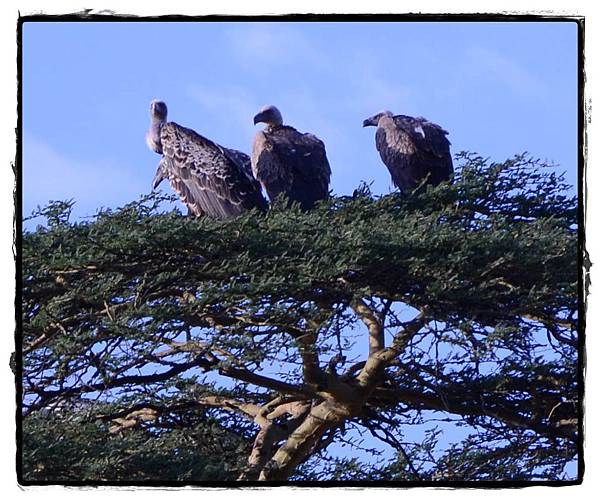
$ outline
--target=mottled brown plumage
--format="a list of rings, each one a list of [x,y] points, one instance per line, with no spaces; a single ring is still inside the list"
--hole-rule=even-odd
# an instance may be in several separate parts
[[[420,117],[416,118],[403,115],[394,116],[391,112],[385,111],[363,121],[363,126],[377,126],[376,146],[384,163],[390,172],[394,184],[403,192],[421,192],[429,185],[436,186],[443,182],[451,179],[453,172],[453,166],[450,151],[450,143],[446,137],[448,133],[438,125]]]
[[[251,208],[267,209],[267,203],[263,196],[258,183],[251,175],[250,158],[242,152],[222,147],[192,130],[171,122],[166,123],[166,106],[161,101],[153,101],[151,105],[152,125],[147,136],[147,142],[151,149],[163,156],[159,164],[153,183],[155,189],[164,178],[168,179],[172,187],[193,215],[207,215],[214,218],[227,219],[234,217]]]
[[[299,132],[293,127],[284,125],[279,110],[274,106],[266,106],[254,118],[254,123],[264,122],[268,127],[257,133],[253,144],[252,159],[252,173],[265,189],[272,202],[281,194],[288,198],[290,202],[298,202],[303,210],[312,209],[318,200],[327,199],[329,195],[329,184],[331,172],[327,158],[324,143],[312,134]]]

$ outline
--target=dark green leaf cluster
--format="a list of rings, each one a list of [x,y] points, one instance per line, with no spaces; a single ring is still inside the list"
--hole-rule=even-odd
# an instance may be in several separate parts
[[[38,413],[24,420],[22,458],[24,479],[30,481],[109,481],[150,482],[158,480],[181,481],[221,481],[234,480],[243,464],[243,458],[248,450],[248,444],[237,435],[224,429],[214,421],[197,419],[177,428],[164,427],[158,431],[143,428],[117,434],[111,433],[107,424],[88,411],[78,410],[68,413]]]
[[[432,319],[389,367],[359,424],[385,420],[387,436],[383,441],[394,448],[395,428],[425,422],[434,411],[448,411],[485,437],[474,446],[452,447],[440,463],[463,458],[471,464],[454,475],[434,473],[433,463],[418,470],[432,479],[466,479],[518,475],[517,446],[496,460],[505,467],[476,467],[506,445],[497,435],[515,431],[513,441],[527,442],[530,478],[545,464],[552,473],[573,456],[576,442],[578,336],[577,201],[555,169],[521,154],[500,164],[464,152],[454,181],[414,196],[395,194],[374,197],[365,187],[350,196],[333,197],[307,213],[279,202],[267,213],[251,211],[230,222],[186,217],[176,210],[164,211],[165,197],[153,193],[116,211],[105,210],[89,221],[69,222],[71,203],[55,203],[36,214],[47,217],[47,226],[22,234],[22,308],[23,380],[28,472],[33,477],[91,477],[148,476],[164,468],[164,477],[189,477],[164,463],[170,459],[200,476],[229,476],[223,467],[209,472],[211,452],[196,455],[177,438],[205,426],[185,426],[178,418],[208,414],[193,403],[209,395],[228,397],[241,403],[264,404],[283,391],[302,393],[306,351],[320,355],[321,368],[350,378],[360,369],[361,352],[352,347],[361,335],[361,321],[351,308],[357,298],[385,317],[386,335],[397,334],[413,310],[427,310]],[[99,422],[77,425],[75,415],[54,421],[50,415],[67,400],[87,399],[91,394],[114,412],[148,403],[167,416],[177,406],[176,431],[160,433],[161,418],[123,434],[109,436]],[[101,473],[102,466],[66,460],[74,471],[51,468],[50,456],[65,450],[47,444],[42,428],[54,426],[75,443],[98,439],[119,454],[126,448],[136,456]],[[253,433],[242,417],[222,408],[210,410],[226,444],[230,429],[246,442]],[[348,458],[341,468],[319,476],[362,476],[357,462]],[[107,454],[95,447],[91,452],[102,464]],[[405,461],[397,476],[414,476]],[[304,346],[307,335],[316,338],[315,345]],[[181,448],[181,462],[168,453]],[[149,453],[162,464],[144,460]]]
[[[43,328],[54,316],[63,318],[98,306],[99,299],[133,313],[137,306],[139,317],[151,315],[153,291],[189,291],[200,300],[189,307],[189,311],[232,304],[278,309],[282,304],[287,314],[303,303],[348,297],[358,292],[401,300],[414,306],[426,303],[435,308],[442,319],[467,318],[492,323],[524,314],[547,316],[574,309],[576,297],[576,200],[563,195],[565,187],[554,172],[544,173],[539,164],[520,157],[497,166],[470,155],[456,182],[411,198],[393,194],[379,198],[364,196],[335,198],[307,214],[296,210],[273,210],[265,215],[252,212],[231,222],[184,218],[175,212],[157,214],[152,196],[114,212],[105,212],[92,222],[53,226],[24,236],[23,246],[25,322]]]

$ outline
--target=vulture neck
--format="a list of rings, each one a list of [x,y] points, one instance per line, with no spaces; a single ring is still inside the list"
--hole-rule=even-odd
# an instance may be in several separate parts
[[[395,124],[393,117],[387,115],[383,115],[378,121],[378,127],[384,127],[394,126]]]
[[[283,123],[278,123],[280,124],[274,123],[269,123],[266,128],[267,132],[273,132],[284,127]]]
[[[159,126],[165,123],[166,121],[166,117],[164,118],[162,118],[158,116],[152,115],[151,118],[151,124],[154,125],[159,125]]]
[[[153,117],[151,125],[146,137],[148,146],[150,147],[150,149],[157,153],[162,154],[162,147],[160,139],[160,134],[162,125],[166,122],[163,120],[159,120]]]

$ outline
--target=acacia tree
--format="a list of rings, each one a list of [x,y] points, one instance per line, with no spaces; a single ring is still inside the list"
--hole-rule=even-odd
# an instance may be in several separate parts
[[[22,319],[19,342],[22,347],[23,471],[25,480],[139,479],[210,480],[519,480],[568,478],[563,468],[577,457],[580,411],[578,396],[578,274],[577,201],[555,169],[521,154],[500,164],[462,152],[456,180],[416,196],[388,195],[374,198],[364,187],[349,197],[336,197],[307,213],[278,203],[267,214],[251,212],[228,222],[183,217],[177,210],[162,211],[163,196],[151,195],[115,211],[103,210],[92,221],[69,222],[70,203],[55,203],[36,213],[47,217],[47,225],[22,235]],[[68,473],[52,467],[53,455],[63,453],[51,442],[69,442],[73,449],[86,449],[85,459],[74,450]],[[379,457],[360,461],[352,452],[367,435],[362,447]],[[441,437],[444,419],[461,430]],[[428,427],[420,440],[411,428]],[[340,444],[351,449],[341,456]]]

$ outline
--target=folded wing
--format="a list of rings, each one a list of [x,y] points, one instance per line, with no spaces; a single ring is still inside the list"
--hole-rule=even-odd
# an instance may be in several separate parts
[[[409,116],[399,115],[390,120],[382,120],[383,124],[378,127],[376,135],[376,145],[383,161],[390,171],[394,184],[403,191],[423,190],[427,185],[436,185],[451,178],[453,171],[453,166],[450,151],[450,143],[446,137],[447,132],[437,125],[423,118],[414,118]]]
[[[331,170],[327,158],[324,143],[312,134],[298,132],[295,128],[288,126],[279,126],[266,129],[257,133],[253,146],[252,161],[252,169],[254,176],[261,182],[272,202],[279,194],[284,194],[289,200],[298,202],[303,210],[311,209],[318,200],[327,199],[329,194],[329,185]]]
[[[157,175],[168,178],[173,188],[193,215],[205,214],[214,218],[227,219],[237,216],[246,210],[254,208],[267,209],[267,203],[262,194],[259,185],[248,173],[249,157],[242,152],[224,148],[195,132],[173,122],[162,124],[160,135],[163,156]]]

